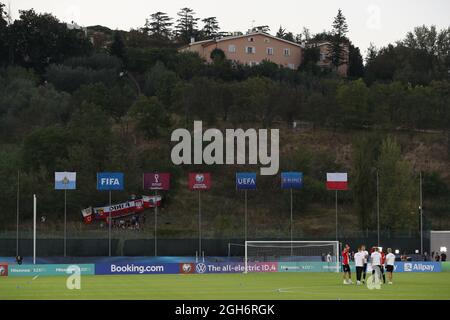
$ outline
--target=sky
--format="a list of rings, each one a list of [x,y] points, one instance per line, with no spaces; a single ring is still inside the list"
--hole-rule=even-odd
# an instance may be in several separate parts
[[[295,34],[301,32],[304,27],[308,27],[313,34],[331,29],[331,24],[340,7],[347,19],[349,30],[348,36],[353,43],[360,48],[363,56],[371,42],[378,48],[404,38],[407,32],[420,25],[436,25],[439,30],[450,26],[450,0],[444,0],[329,0],[282,0],[278,1],[252,0],[229,0],[225,1],[203,0],[167,0],[163,1],[145,0],[129,0],[125,1],[111,0],[0,0],[7,5],[10,4],[13,18],[18,18],[18,10],[34,8],[38,12],[49,12],[65,22],[74,21],[81,26],[102,25],[114,29],[128,30],[132,28],[136,29],[143,26],[147,17],[154,12],[161,11],[174,18],[181,7],[191,7],[200,18],[216,16],[222,31],[245,31],[256,25],[268,25],[274,35],[281,25]]]

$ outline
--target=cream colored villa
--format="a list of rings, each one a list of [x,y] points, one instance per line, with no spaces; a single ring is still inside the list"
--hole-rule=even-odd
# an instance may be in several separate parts
[[[211,54],[214,49],[221,49],[224,53],[227,59],[244,64],[253,66],[258,64],[265,60],[267,60],[290,69],[297,69],[302,62],[305,45],[278,38],[261,31],[256,31],[243,35],[232,36],[202,41],[193,41],[189,44],[180,48],[179,51],[186,51],[195,52],[208,62],[211,62]],[[320,49],[320,60],[317,64],[322,67],[331,67],[331,61],[329,58],[329,43],[324,42],[316,44]],[[347,63],[345,63],[337,69],[339,74],[346,75],[347,71]]]

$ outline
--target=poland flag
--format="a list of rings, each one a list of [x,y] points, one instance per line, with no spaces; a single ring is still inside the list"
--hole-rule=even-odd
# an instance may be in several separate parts
[[[326,184],[327,190],[347,190],[348,188],[348,184],[347,173],[327,173],[327,180]]]

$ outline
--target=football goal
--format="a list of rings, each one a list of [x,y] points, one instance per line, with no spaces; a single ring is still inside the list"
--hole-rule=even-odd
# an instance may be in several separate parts
[[[288,272],[315,271],[320,272],[339,272],[339,241],[245,241],[245,255],[244,259],[245,265],[244,273],[252,272],[252,266],[258,263],[269,262],[277,262],[280,270]]]

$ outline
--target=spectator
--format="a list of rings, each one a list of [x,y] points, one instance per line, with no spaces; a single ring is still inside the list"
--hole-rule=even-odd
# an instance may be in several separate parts
[[[437,253],[435,256],[435,261],[438,262],[440,261],[441,256]]]
[[[447,253],[443,252],[441,254],[441,262],[445,262],[446,260],[446,254]]]
[[[16,255],[16,260],[17,264],[21,265],[22,263],[23,258],[19,255],[17,257]]]

